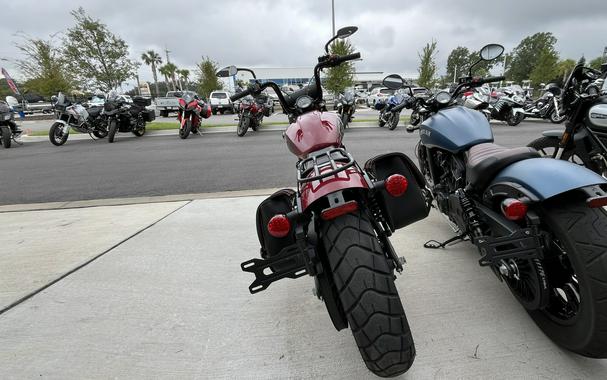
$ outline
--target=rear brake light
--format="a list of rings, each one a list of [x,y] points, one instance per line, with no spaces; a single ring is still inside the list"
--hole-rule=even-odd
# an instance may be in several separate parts
[[[386,179],[384,183],[385,188],[388,193],[389,194],[394,197],[399,197],[403,195],[406,191],[408,187],[408,183],[407,179],[403,175],[397,174],[393,174]]]
[[[508,220],[517,221],[522,220],[526,216],[528,208],[526,204],[519,200],[511,198],[508,198],[502,201],[501,208],[503,214]]]
[[[279,214],[271,218],[268,223],[267,228],[270,235],[276,238],[281,238],[287,236],[291,228],[290,220],[283,214]]]
[[[354,200],[352,200],[335,207],[326,209],[322,211],[321,216],[322,220],[331,220],[343,215],[354,212],[358,209],[358,203]]]
[[[588,199],[587,204],[590,208],[595,208],[607,206],[607,196],[602,196],[604,197],[596,197]]]

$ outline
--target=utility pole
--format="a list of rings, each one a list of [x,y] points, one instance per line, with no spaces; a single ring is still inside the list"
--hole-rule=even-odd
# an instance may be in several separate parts
[[[332,0],[332,36],[335,36],[335,14],[334,1],[336,0]]]
[[[169,54],[172,51],[169,51],[167,47],[165,47],[165,51],[167,63],[170,63]]]
[[[503,65],[502,76],[505,76],[506,67],[507,63],[507,60],[508,54],[504,54],[504,61]],[[500,81],[500,88],[502,85],[502,81]]]

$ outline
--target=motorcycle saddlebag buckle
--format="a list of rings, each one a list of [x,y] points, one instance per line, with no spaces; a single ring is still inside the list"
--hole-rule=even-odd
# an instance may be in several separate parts
[[[542,254],[542,241],[536,229],[532,228],[524,228],[516,231],[509,236],[499,237],[494,237],[484,236],[476,239],[475,244],[478,248],[482,256],[478,263],[482,266],[499,266],[501,260],[514,259],[525,259],[527,260],[541,258]]]
[[[364,164],[365,171],[371,175],[375,181],[382,181],[394,174],[401,174],[408,180],[408,187],[405,193],[399,197],[391,197],[383,187],[375,195],[385,217],[391,229],[396,230],[423,219],[427,217],[430,211],[430,207],[422,190],[425,188],[425,180],[422,174],[409,157],[402,153],[393,153],[383,154],[370,159]]]
[[[148,109],[144,110],[142,114],[143,118],[146,122],[150,122],[154,121],[156,117],[155,112],[155,110],[146,110]]]
[[[265,259],[260,259],[254,258],[241,264],[241,270],[255,274],[256,278],[249,287],[250,294],[253,294],[265,290],[271,283],[284,278],[298,278],[308,273],[306,265],[305,257],[297,244],[294,244],[283,248],[278,254]]]

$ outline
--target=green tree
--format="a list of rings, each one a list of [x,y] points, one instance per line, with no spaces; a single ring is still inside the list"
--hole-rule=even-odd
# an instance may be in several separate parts
[[[541,53],[538,59],[534,68],[531,73],[529,78],[535,86],[541,83],[546,83],[558,79],[558,56],[555,52],[548,49],[544,49]]]
[[[33,92],[45,96],[49,96],[61,92],[67,93],[73,86],[72,80],[65,69],[65,63],[61,56],[61,50],[52,44],[52,40],[46,40],[23,36],[23,40],[16,44],[24,58],[16,61],[18,67],[26,79],[22,89],[26,92]]]
[[[174,64],[170,62],[169,62],[162,67],[164,67],[166,72],[167,72],[168,77],[171,81],[172,87],[173,85],[173,90],[176,90],[177,88],[176,78],[175,75],[178,69],[178,67]]]
[[[354,82],[354,64],[351,62],[345,62],[338,66],[327,69],[327,74],[324,83],[324,87],[329,91],[335,94],[343,92],[347,87],[351,87]],[[354,48],[347,39],[336,39],[331,45],[329,49],[330,53],[341,56],[351,54],[354,52]]]
[[[512,52],[509,68],[506,75],[509,79],[518,82],[529,78],[533,70],[537,64],[540,57],[546,50],[551,53],[556,53],[554,46],[558,40],[549,32],[541,32],[524,38]]]
[[[74,73],[81,84],[85,87],[90,88],[97,87],[104,91],[115,88],[128,79],[133,77],[135,69],[134,63],[129,58],[128,46],[125,41],[110,31],[106,25],[88,15],[82,7],[71,12],[76,22],[75,27],[69,28],[63,41],[64,45],[63,53],[69,69]]]
[[[181,70],[177,70],[177,74],[179,77],[180,81],[183,81],[182,90],[187,89],[188,85],[189,78],[190,72],[188,69],[179,69]]]
[[[577,64],[586,65],[586,59],[584,55],[582,55],[578,61]]]
[[[437,42],[433,40],[433,41],[426,44],[426,45],[418,55],[420,59],[420,65],[418,69],[419,77],[418,81],[418,85],[421,86],[431,88],[434,82],[434,78],[437,70],[437,67],[435,61],[435,57],[438,52],[437,49]]]
[[[168,92],[170,89],[169,85],[170,81],[169,80],[170,72],[169,68],[165,65],[158,68],[161,75],[163,75],[165,80],[164,83]]]
[[[151,66],[151,70],[152,70],[155,87],[156,92],[155,96],[158,97],[159,95],[159,89],[157,77],[157,66],[162,63],[162,59],[160,55],[153,50],[149,50],[146,52],[141,54],[141,59],[146,65]]]
[[[216,62],[212,61],[209,57],[203,57],[202,61],[197,65],[198,86],[197,86],[199,95],[206,99],[207,99],[212,91],[222,89],[223,85],[218,78],[216,74],[218,70],[218,66]]]
[[[459,46],[452,50],[448,57],[447,62],[447,69],[446,76],[449,83],[454,82],[460,77],[466,75],[470,64],[470,52],[468,48]]]
[[[558,62],[556,66],[556,77],[560,80],[564,82],[565,82],[567,78],[576,65],[576,61],[572,59],[566,59]]]
[[[602,56],[600,57],[598,57],[592,60],[588,63],[588,66],[596,70],[600,70],[601,69],[601,65],[606,62]]]

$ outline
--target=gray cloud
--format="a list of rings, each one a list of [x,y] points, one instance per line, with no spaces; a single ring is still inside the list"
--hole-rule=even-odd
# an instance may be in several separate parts
[[[233,0],[197,2],[181,0],[159,0],[114,2],[94,0],[51,2],[20,0],[3,3],[3,21],[0,25],[1,44],[0,58],[15,58],[19,55],[12,43],[19,39],[13,34],[20,30],[32,36],[45,38],[54,33],[64,31],[73,23],[69,11],[81,5],[93,16],[100,19],[130,44],[132,58],[138,59],[141,53],[150,48],[161,52],[166,45],[171,51],[171,58],[178,66],[192,68],[202,55],[208,55],[221,65],[236,64],[244,66],[289,67],[313,66],[331,32],[330,2],[326,0],[283,1],[279,0]],[[418,65],[417,52],[431,39],[437,39],[439,50],[437,57],[440,73],[444,72],[449,51],[460,45],[475,49],[489,42],[499,42],[511,50],[525,36],[541,31],[551,31],[559,40],[557,47],[562,57],[578,58],[584,53],[589,59],[600,55],[607,42],[607,2],[600,0],[569,2],[544,0],[536,1],[502,1],[483,3],[477,0],[443,1],[412,1],[392,0],[372,1],[336,0],[336,26],[358,25],[360,29],[352,38],[352,42],[363,55],[363,61],[356,64],[359,70],[393,71],[415,73]],[[150,69],[142,65],[140,72],[143,79],[151,79]]]

